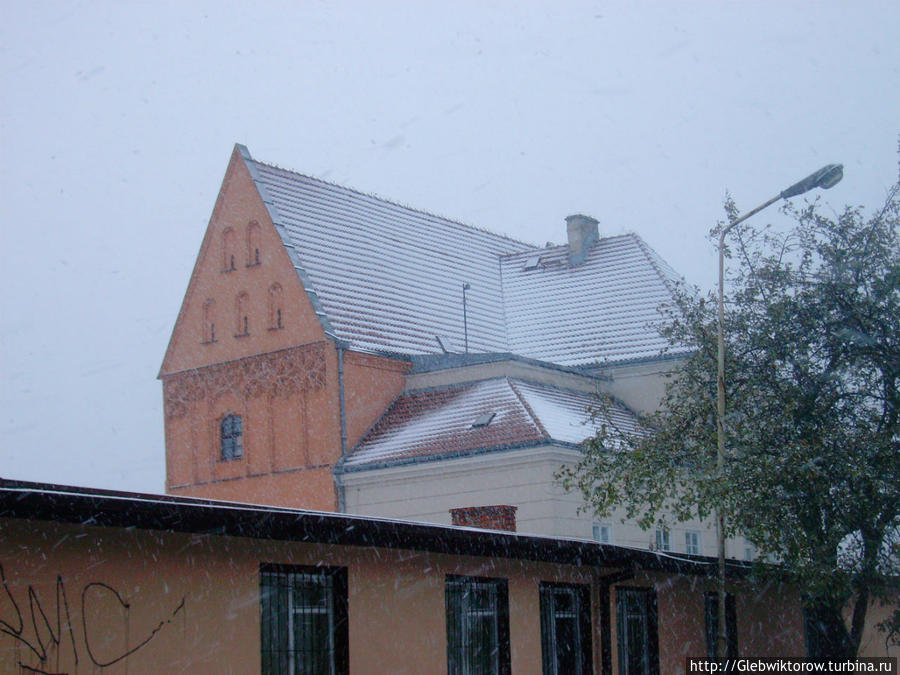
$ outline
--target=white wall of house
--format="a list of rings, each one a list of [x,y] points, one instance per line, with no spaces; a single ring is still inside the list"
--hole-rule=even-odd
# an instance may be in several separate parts
[[[605,518],[580,510],[584,504],[579,495],[566,492],[554,476],[564,464],[576,462],[581,453],[576,449],[560,446],[540,446],[451,459],[446,459],[344,474],[341,478],[344,487],[347,513],[446,524],[451,523],[450,510],[456,508],[503,504],[517,506],[517,530],[522,533],[585,539],[594,538],[594,524],[608,526],[611,544],[645,549],[656,548],[656,530],[643,531],[635,522],[622,522],[625,513],[617,512]],[[674,554],[689,552],[685,533],[697,533],[700,555],[716,556],[715,530],[703,523],[694,521],[673,526],[668,533],[669,551]],[[745,559],[745,542],[740,539],[728,543],[728,556]]]

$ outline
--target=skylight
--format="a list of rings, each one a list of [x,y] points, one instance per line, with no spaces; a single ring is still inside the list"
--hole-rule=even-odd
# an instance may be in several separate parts
[[[483,428],[488,426],[494,418],[496,414],[495,412],[487,412],[489,413],[484,413],[478,416],[472,424],[472,428]]]
[[[541,260],[541,255],[534,255],[527,258],[523,268],[525,271],[535,269],[539,267]]]

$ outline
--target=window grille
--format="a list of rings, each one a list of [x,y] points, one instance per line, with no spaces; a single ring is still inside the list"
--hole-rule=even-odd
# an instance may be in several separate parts
[[[591,631],[591,614],[589,589],[586,585],[557,584],[541,582],[540,588],[541,628],[543,668],[544,675],[587,675],[592,672]]]
[[[619,668],[618,672],[622,675],[658,675],[659,671],[657,612],[656,594],[653,589],[643,588],[630,588],[618,587],[616,591],[616,601]]]
[[[507,580],[475,577],[451,576],[447,577],[446,588],[448,675],[510,675],[508,597]]]
[[[263,565],[260,576],[262,675],[344,675],[349,672],[349,656],[347,610],[347,574],[345,568],[316,567],[296,567],[276,565]]]

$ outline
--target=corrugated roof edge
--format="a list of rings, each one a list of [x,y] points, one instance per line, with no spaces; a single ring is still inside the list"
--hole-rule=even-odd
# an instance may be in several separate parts
[[[497,557],[547,562],[712,576],[717,571],[715,558],[693,555],[673,555],[582,540],[550,537],[332,513],[189,498],[0,479],[0,517],[60,522],[97,527],[114,527],[311,543],[413,550],[447,554]],[[746,577],[752,569],[749,563],[729,560],[725,569],[731,577]]]
[[[247,147],[241,144],[236,145],[266,208],[285,249],[300,279],[324,332],[330,337],[337,339],[337,335],[324,309],[311,279],[303,267],[295,248],[282,223],[273,199],[269,195],[264,182],[259,176],[256,166],[257,162],[252,157]]]
[[[341,190],[345,190],[367,198],[376,200],[387,204],[469,229],[500,238],[531,249],[539,249],[538,245],[496,232],[487,228],[466,223],[396,201],[382,197],[375,193],[369,193],[303,173],[271,163],[250,158],[254,162],[276,170],[296,175],[315,182]],[[249,159],[249,152],[245,146],[239,146],[246,152]]]

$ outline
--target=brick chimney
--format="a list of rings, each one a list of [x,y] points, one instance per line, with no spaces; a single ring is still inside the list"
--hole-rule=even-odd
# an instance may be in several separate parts
[[[590,248],[599,238],[598,221],[590,216],[577,214],[566,217],[569,252],[569,265],[579,265],[584,261]]]
[[[491,505],[485,506],[458,508],[450,510],[453,526],[464,526],[516,532],[516,515],[517,507],[509,505]]]

